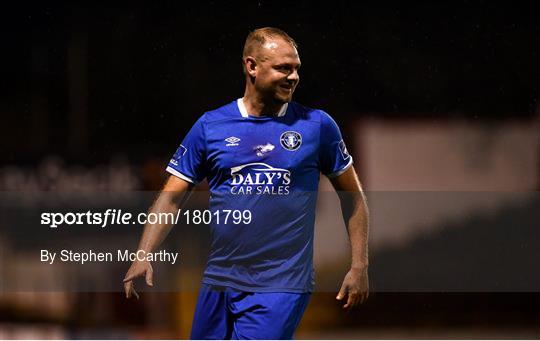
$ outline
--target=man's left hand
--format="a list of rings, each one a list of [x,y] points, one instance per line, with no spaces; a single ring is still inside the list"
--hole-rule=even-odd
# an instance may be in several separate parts
[[[362,269],[351,268],[344,278],[341,288],[336,298],[336,299],[341,301],[343,299],[348,295],[346,304],[342,305],[345,310],[349,310],[365,302],[369,295],[369,290],[368,271],[367,267]]]

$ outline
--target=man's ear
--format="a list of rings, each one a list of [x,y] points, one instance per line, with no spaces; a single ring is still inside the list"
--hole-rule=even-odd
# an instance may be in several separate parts
[[[254,57],[249,56],[247,57],[246,57],[244,61],[245,65],[246,72],[248,73],[250,77],[255,77],[257,72],[257,63]]]

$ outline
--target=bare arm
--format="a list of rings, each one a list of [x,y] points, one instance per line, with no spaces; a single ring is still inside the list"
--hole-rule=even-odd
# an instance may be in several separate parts
[[[368,242],[369,214],[365,197],[360,182],[352,166],[348,170],[336,178],[330,179],[339,196],[343,215],[347,228],[351,245],[352,256],[351,267],[345,278],[336,299],[341,300],[348,294],[347,303],[342,307],[346,309],[352,308],[364,302],[367,298],[369,294],[368,267],[369,263],[368,250]]]
[[[150,208],[149,213],[175,213],[187,199],[192,188],[191,184],[175,176],[170,176],[166,182],[162,190]],[[153,252],[163,241],[172,227],[172,223],[167,221],[162,224],[146,224],[144,228],[143,234],[139,243],[138,250],[142,250],[148,253]],[[134,288],[133,280],[138,277],[145,277],[147,285],[153,286],[153,270],[150,262],[135,260],[126,274],[124,281],[124,287],[127,298],[130,298],[132,294],[139,297]]]

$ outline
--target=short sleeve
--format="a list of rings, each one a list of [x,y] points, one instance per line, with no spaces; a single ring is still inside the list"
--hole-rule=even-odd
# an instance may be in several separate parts
[[[202,116],[193,126],[177,149],[166,168],[167,172],[193,184],[197,184],[203,180],[205,176],[204,166],[206,158],[206,140],[204,128],[204,116]]]
[[[329,115],[324,112],[321,112],[321,120],[320,143],[319,155],[320,171],[325,175],[330,178],[338,176],[345,172],[353,163],[353,158],[348,152],[340,131],[336,123]]]

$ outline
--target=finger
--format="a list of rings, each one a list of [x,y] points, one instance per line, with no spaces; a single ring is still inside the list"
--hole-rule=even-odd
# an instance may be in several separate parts
[[[336,298],[337,300],[341,300],[345,297],[347,290],[347,286],[343,283],[338,293]]]
[[[369,296],[369,292],[367,291],[366,291],[362,293],[361,297],[361,301],[360,303],[362,304],[366,302]]]
[[[349,292],[349,295],[347,303],[348,307],[346,308],[350,309],[356,307],[358,303],[359,298],[359,294],[354,292]]]
[[[132,274],[128,274],[130,273],[126,274],[126,276],[123,281],[125,283],[131,281],[139,276],[139,275],[134,273]]]
[[[132,283],[131,281],[127,282],[124,282],[124,288],[126,296],[128,299],[131,297],[131,293]]]
[[[359,305],[364,303],[366,299],[366,295],[365,293],[361,293],[360,295],[359,293],[358,303]]]
[[[349,291],[347,301],[345,305],[343,307],[344,309],[348,309],[351,308],[354,300],[354,294],[350,292]]]
[[[147,270],[146,269],[146,274],[145,279],[148,286],[153,286],[153,269],[150,264]]]
[[[353,307],[356,307],[361,304],[362,298],[362,294],[359,294],[359,293],[355,296],[353,304]]]
[[[134,286],[131,287],[131,292],[133,293],[137,300],[139,299],[139,295],[134,288]]]

